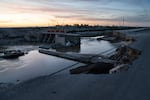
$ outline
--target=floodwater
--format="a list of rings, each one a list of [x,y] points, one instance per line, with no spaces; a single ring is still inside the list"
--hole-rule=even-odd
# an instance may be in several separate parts
[[[98,41],[92,38],[85,38],[87,39],[82,39],[81,44],[80,54],[81,53],[89,54],[90,53],[99,54],[112,49],[115,48],[112,44],[107,41],[103,41],[102,39],[102,41]]]
[[[44,75],[49,75],[54,73],[69,66],[71,66],[77,63],[77,62],[65,59],[52,56],[39,53],[38,50],[37,46],[33,47],[35,46],[11,46],[10,49],[15,49],[13,48],[21,49],[19,48],[25,49],[30,48],[29,52],[25,55],[20,57],[17,59],[5,60],[7,59],[0,59],[0,83],[6,83],[11,82],[15,83],[27,80]],[[85,38],[81,40],[81,46],[74,49],[77,49],[78,53],[91,54],[99,54],[111,49],[112,49],[116,48],[110,43],[106,41],[98,41],[94,39],[90,38]],[[73,49],[72,53],[74,51]],[[69,52],[71,52],[70,50]],[[32,48],[34,49],[31,49]]]

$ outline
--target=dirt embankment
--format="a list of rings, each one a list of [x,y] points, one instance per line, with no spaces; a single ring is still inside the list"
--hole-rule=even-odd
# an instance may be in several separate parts
[[[46,31],[46,29],[30,28],[11,28],[13,29],[9,28],[5,28],[7,29],[0,29],[0,45],[17,45],[21,44],[20,45],[24,44],[35,43],[40,42],[41,37],[42,39],[41,33]]]
[[[117,32],[107,32],[109,33],[105,33],[101,34],[105,37],[99,38],[96,40],[104,40],[109,41],[113,43],[124,41],[130,43],[134,42],[135,41],[137,40],[133,37],[127,35],[123,33]]]

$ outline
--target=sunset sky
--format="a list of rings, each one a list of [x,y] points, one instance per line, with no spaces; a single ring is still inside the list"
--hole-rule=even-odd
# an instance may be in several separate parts
[[[0,0],[0,27],[16,27],[37,26],[48,26],[48,25],[52,26],[57,24],[61,25],[70,24],[76,24],[105,25],[123,25],[123,18],[125,22],[124,25],[135,26],[150,26],[150,0]]]

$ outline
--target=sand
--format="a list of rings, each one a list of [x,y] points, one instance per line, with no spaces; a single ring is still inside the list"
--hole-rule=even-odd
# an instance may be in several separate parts
[[[6,91],[4,92],[0,92],[0,100],[149,100],[150,96],[150,77],[149,79],[150,73],[150,59],[149,61],[150,53],[150,44],[149,46],[150,40],[150,30],[146,30],[144,31],[140,31],[133,34],[132,35],[136,37],[138,41],[133,44],[132,43],[132,47],[142,50],[142,54],[139,58],[139,59],[135,61],[128,71],[115,74],[106,74],[94,75],[90,74],[70,75],[69,73],[69,69],[67,69],[61,72],[54,74],[55,75],[44,76],[18,84],[10,88]],[[75,67],[77,66],[72,66]]]

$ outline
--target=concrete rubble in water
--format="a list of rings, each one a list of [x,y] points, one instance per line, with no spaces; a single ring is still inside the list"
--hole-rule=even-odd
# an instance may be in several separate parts
[[[123,71],[128,70],[129,67],[133,62],[135,60],[139,57],[140,54],[141,56],[141,51],[137,49],[127,46],[123,45],[119,46],[121,47],[118,47],[113,55],[108,58],[111,60],[116,61],[116,63],[104,62],[92,64],[89,64],[85,66],[81,66],[77,68],[71,69],[70,72],[72,74],[76,74],[85,73],[90,74],[88,73],[97,74],[103,74],[110,73],[110,74]],[[111,33],[105,34],[109,37],[114,37],[113,40],[109,40],[112,42],[118,42],[125,41],[129,43],[127,44],[134,42],[135,40],[135,38],[126,35],[118,32],[114,33]]]
[[[101,34],[103,35],[103,37],[96,39],[99,40],[104,40],[109,41],[113,43],[124,41],[130,43],[134,42],[135,40],[136,42],[135,38],[132,37],[122,33],[118,32],[107,32],[109,33],[105,33]]]

